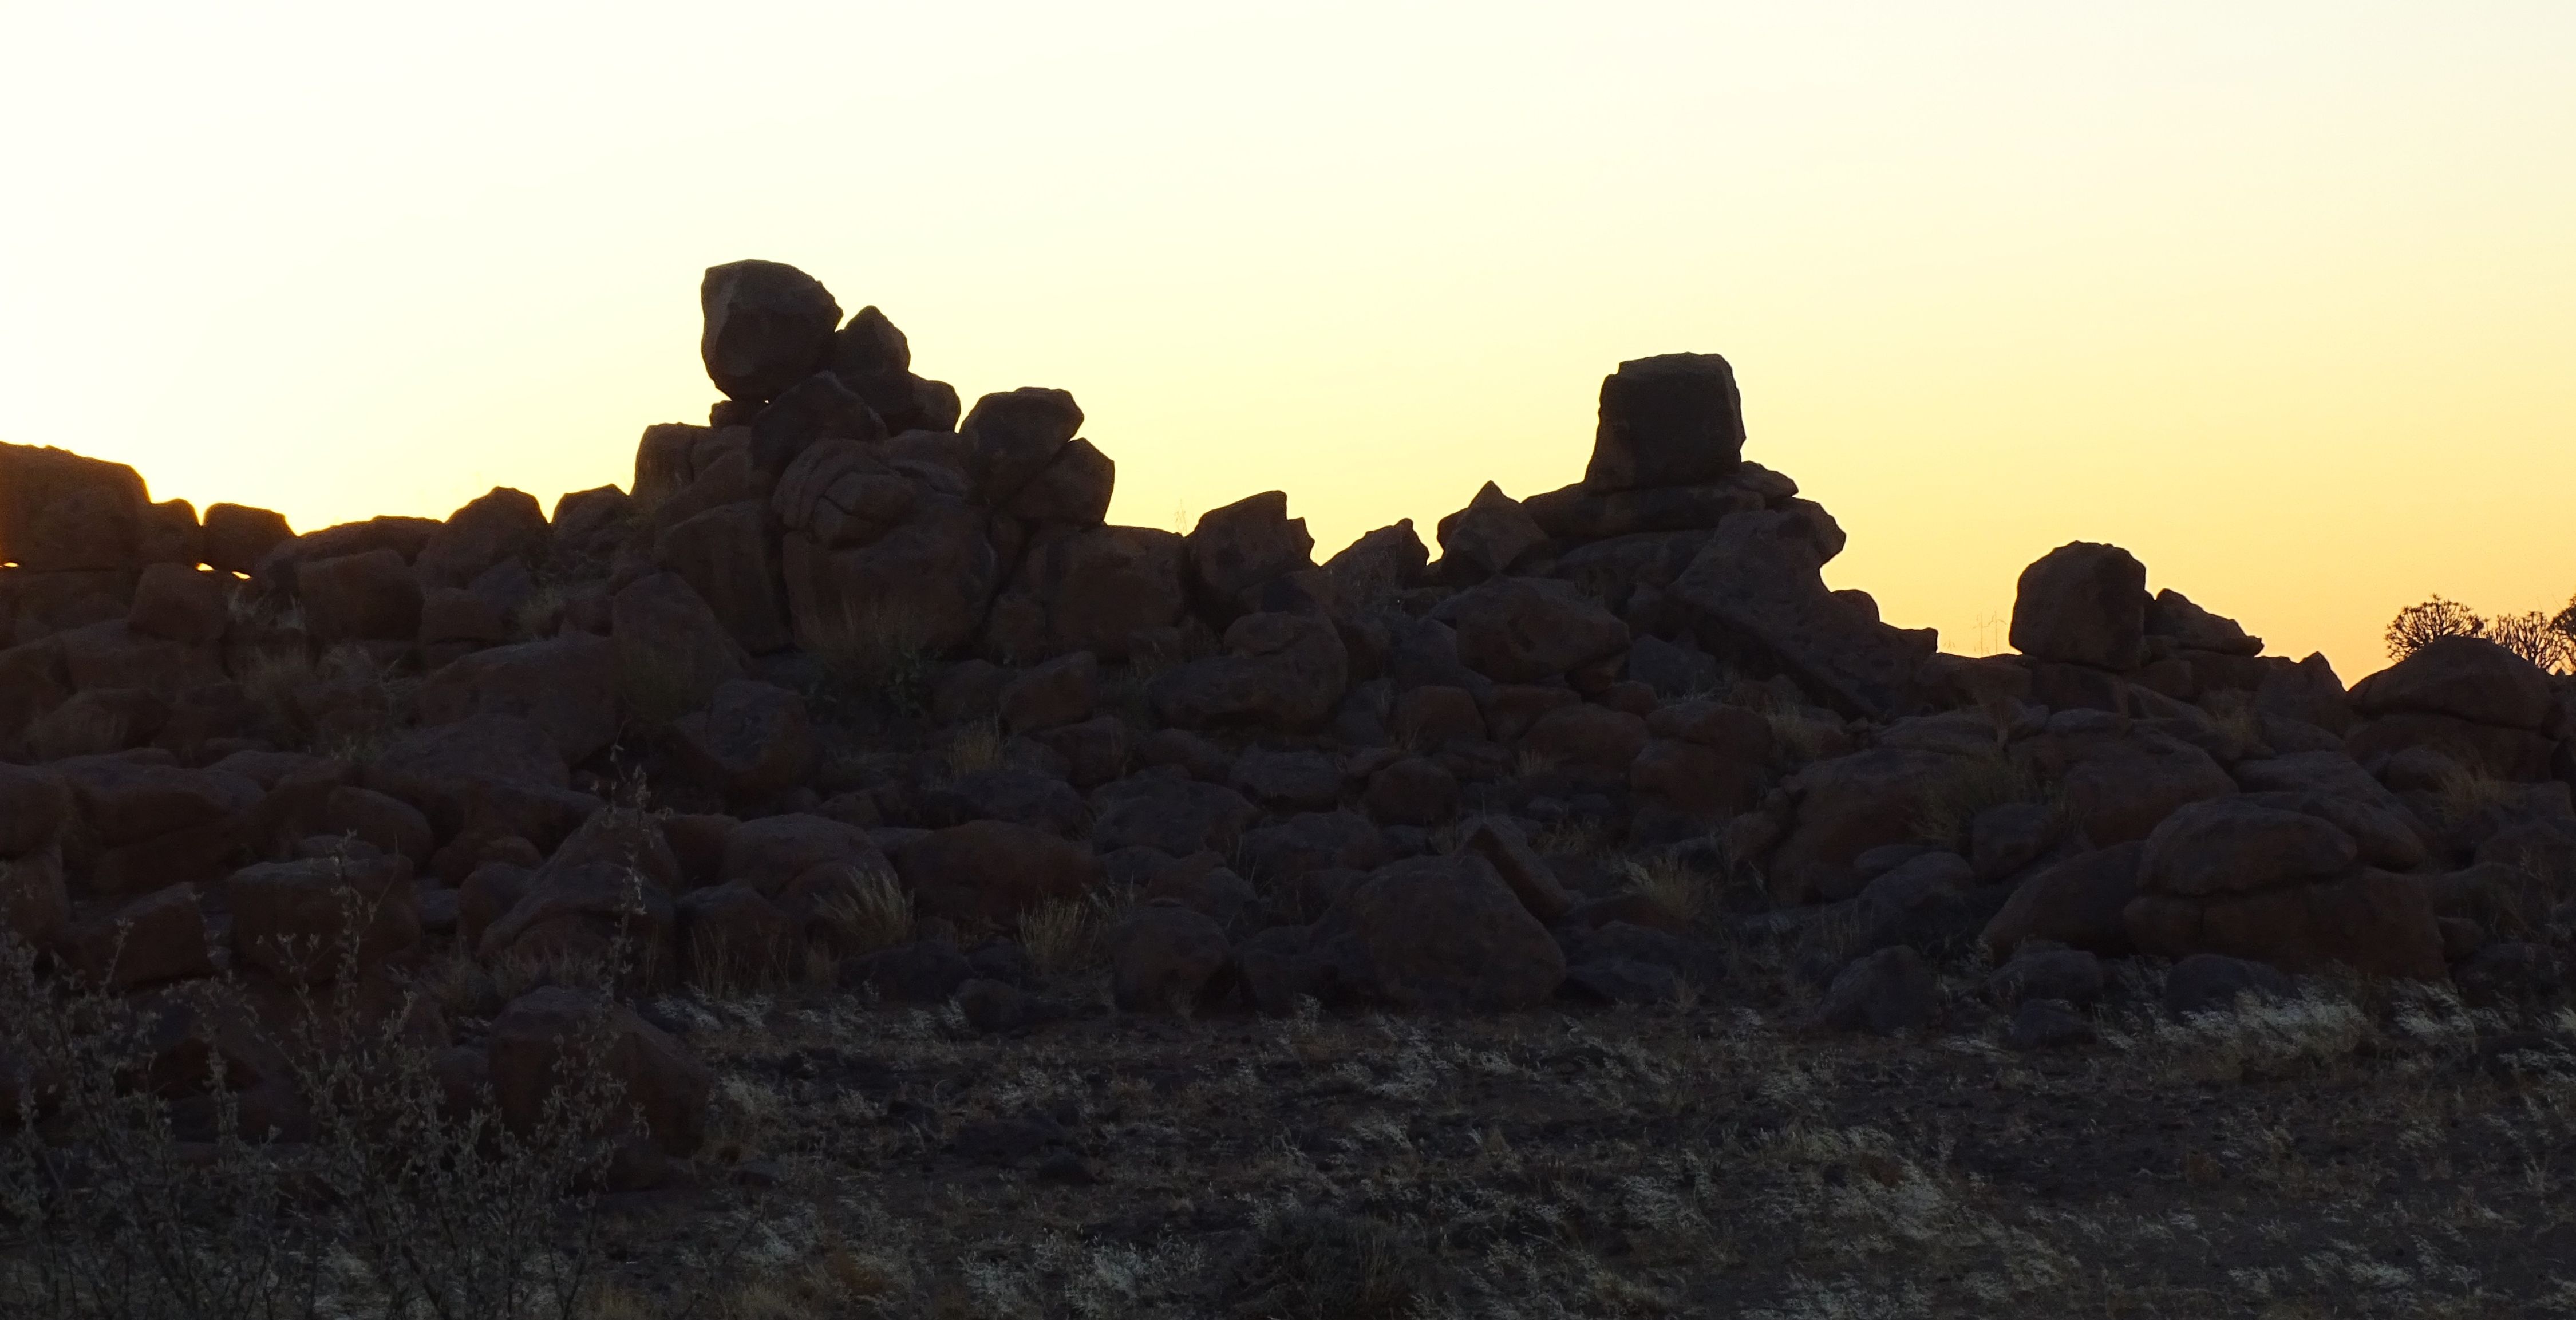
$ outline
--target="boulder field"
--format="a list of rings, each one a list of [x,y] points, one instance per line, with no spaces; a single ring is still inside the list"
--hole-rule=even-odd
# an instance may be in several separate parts
[[[2348,690],[2321,656],[2286,659],[2105,544],[2062,545],[2021,574],[2006,656],[1956,656],[1821,576],[1845,535],[1788,477],[1746,459],[1738,382],[1724,357],[1682,353],[1623,362],[1605,381],[1585,480],[1516,500],[1490,483],[1425,539],[1402,521],[1323,559],[1280,491],[1210,510],[1188,534],[1106,523],[1115,470],[1066,390],[1026,387],[975,400],[914,373],[906,337],[873,306],[850,315],[794,267],[749,260],[706,273],[702,358],[722,397],[706,422],[647,426],[629,483],[538,501],[498,488],[441,520],[389,516],[297,534],[272,511],[151,499],[134,470],[52,449],[0,445],[0,921],[58,970],[143,995],[223,974],[297,984],[462,956],[490,967],[604,965],[632,991],[799,971],[1008,1026],[1079,1008],[1039,993],[1040,929],[1089,913],[1120,1011],[1293,1011],[1302,1000],[1460,1013],[1675,997],[1721,962],[1726,941],[1834,930],[1811,974],[1819,1026],[1896,1029],[1937,1011],[1932,965],[1992,966],[1999,994],[2082,1006],[2114,959],[2193,960],[2203,979],[2339,972],[2457,982],[2471,998],[2553,991],[2576,856],[2576,687],[2481,639],[2441,640]],[[646,1018],[552,985],[497,1011],[455,1067],[523,1108],[567,1023],[607,1021],[666,1153],[686,1153],[705,1075]],[[854,917],[909,902],[908,927]]]

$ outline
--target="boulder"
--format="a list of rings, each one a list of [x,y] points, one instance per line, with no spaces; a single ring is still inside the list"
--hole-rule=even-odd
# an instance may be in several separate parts
[[[2131,728],[2116,719],[2097,728],[2052,734],[2033,741],[2032,758],[2044,777],[2054,781],[2070,822],[2098,846],[2144,838],[2164,819],[2188,803],[2232,794],[2236,783],[2203,749],[2155,729]]]
[[[619,643],[585,633],[569,633],[553,638],[481,650],[452,661],[422,681],[415,701],[423,725],[445,725],[480,714],[523,718],[538,727],[567,765],[581,763],[611,744],[618,734]],[[634,650],[641,652],[650,642],[638,636]]]
[[[1147,684],[1147,699],[1163,722],[1185,728],[1240,724],[1289,731],[1315,728],[1333,713],[1348,683],[1348,652],[1331,621],[1311,615],[1255,612],[1238,618],[1223,635],[1226,654],[1188,662],[1163,671]]]
[[[1785,782],[1796,809],[1790,829],[1768,860],[1766,874],[1774,901],[1793,905],[1857,894],[1861,880],[1853,864],[1861,854],[1882,845],[1914,841],[1925,795],[1934,784],[1958,772],[1962,759],[1940,753],[1881,747],[1811,764]]]
[[[380,548],[363,553],[303,561],[295,571],[295,593],[302,606],[307,630],[316,642],[326,646],[352,640],[413,640],[419,632],[423,600],[422,584],[397,550]]]
[[[1131,846],[1151,846],[1177,858],[1202,851],[1232,852],[1244,829],[1259,817],[1258,809],[1233,789],[1180,777],[1167,772],[1143,774],[1102,786],[1090,798],[1096,816],[1092,833],[1093,847],[1104,853]]]
[[[511,834],[551,847],[600,807],[599,799],[569,788],[570,770],[546,729],[529,719],[509,715],[483,714],[401,735],[388,744],[367,767],[365,786],[405,801],[425,813],[442,839],[470,829],[493,836]]]
[[[1243,834],[1242,851],[1252,875],[1274,888],[1293,887],[1312,873],[1328,870],[1368,871],[1392,859],[1384,834],[1356,811],[1338,811],[1297,813],[1279,824],[1252,829]],[[1320,909],[1303,915],[1320,915]]]
[[[1593,704],[1572,704],[1552,710],[1535,721],[1523,738],[1523,746],[1553,760],[1562,767],[1575,773],[1626,782],[1633,764],[1647,743],[1647,722],[1636,715]]]
[[[1167,900],[1137,907],[1110,929],[1108,936],[1113,1001],[1122,1012],[1186,1012],[1211,1005],[1232,987],[1232,955],[1223,930],[1212,917]]]
[[[1234,761],[1227,782],[1249,800],[1275,810],[1328,810],[1339,802],[1345,780],[1340,765],[1330,756],[1316,751],[1290,751],[1251,747]]]
[[[771,985],[794,972],[802,948],[795,923],[759,893],[741,884],[725,884],[696,889],[678,898],[675,908],[680,955],[680,974],[687,984],[717,992]]]
[[[1933,968],[1911,947],[1896,945],[1875,951],[1843,968],[1831,982],[1814,1016],[1818,1026],[1887,1034],[1927,1025],[1939,1011],[1938,980]]]
[[[2034,948],[2012,958],[1987,978],[1986,993],[2000,1004],[2010,1005],[2035,1000],[2056,1000],[2078,1005],[2090,1004],[2102,996],[2106,986],[2106,974],[2100,958],[2090,951],[2062,948]]]
[[[10,933],[35,948],[43,948],[63,932],[71,917],[70,900],[59,852],[47,852],[0,858],[0,933]]]
[[[1339,599],[1354,605],[1379,604],[1422,582],[1430,556],[1408,518],[1391,525],[1368,532],[1330,558],[1323,566]]]
[[[1484,858],[1535,919],[1553,925],[1574,907],[1574,898],[1542,858],[1532,849],[1520,827],[1507,817],[1487,816],[1474,821],[1461,839],[1460,849]]]
[[[999,711],[1004,729],[1016,733],[1074,723],[1091,717],[1098,698],[1098,657],[1080,650],[1027,670],[1003,686],[999,698]]]
[[[2246,996],[2280,999],[2295,998],[2296,986],[2286,975],[2263,964],[2204,952],[2180,959],[2167,973],[2161,1001],[2168,1012],[2177,1017],[2234,1010]]]
[[[2025,1052],[2069,1047],[2094,1043],[2099,1039],[2098,1031],[2069,1003],[2059,999],[2034,997],[2021,1002],[2006,1032],[2005,1044],[2012,1049]]]
[[[54,449],[0,444],[0,563],[14,563],[24,572],[131,568],[141,562],[139,551],[148,500],[142,479],[131,468]]]
[[[551,527],[536,499],[522,491],[497,487],[455,511],[428,540],[413,565],[423,588],[462,587],[502,562],[515,559],[525,563],[543,559],[551,539]]]
[[[819,282],[791,266],[753,259],[717,266],[706,271],[700,294],[704,323],[700,354],[710,378],[730,399],[758,401],[769,400],[822,367],[831,350],[833,333],[840,320],[840,306]]]
[[[68,930],[64,953],[71,966],[99,985],[119,991],[150,984],[212,975],[215,970],[204,916],[194,883],[182,882],[158,889]]]
[[[2123,548],[2099,543],[2071,542],[2050,552],[2024,570],[2019,580],[2009,636],[2014,649],[2037,660],[2086,665],[2116,671],[2135,669],[2145,662],[2147,600],[2144,567]]]
[[[1457,815],[1461,794],[1455,776],[1438,762],[1424,757],[1403,757],[1383,767],[1370,776],[1363,800],[1370,817],[1384,824],[1427,828],[1442,824]]]
[[[2548,674],[2494,642],[2474,637],[2448,637],[2426,644],[2396,664],[2362,680],[2350,692],[2352,708],[2367,718],[2404,712],[2439,716],[2507,729],[2540,730],[2556,706]]]
[[[2149,835],[2141,862],[2141,892],[2201,897],[2272,889],[2324,879],[2342,873],[2356,862],[2359,849],[2350,835],[2321,818],[2250,802],[2239,796],[2197,802],[2179,808]]]
[[[1099,880],[1099,866],[1089,849],[1026,826],[997,821],[977,821],[928,833],[897,848],[893,864],[924,917],[941,917],[973,926],[1008,929],[1026,913],[1048,901],[1080,898]]]
[[[780,554],[795,637],[807,650],[845,651],[855,644],[942,654],[971,640],[981,626],[999,581],[1001,561],[986,533],[987,517],[960,495],[927,481],[916,484],[912,506],[888,529],[863,543],[829,543],[799,529],[791,516]],[[779,488],[782,500],[791,483],[783,479]]]
[[[1234,603],[1242,593],[1290,573],[1314,567],[1311,556],[1313,542],[1302,519],[1288,519],[1286,493],[1270,490],[1204,513],[1186,539],[1186,561],[1190,584],[1205,608],[1229,619],[1238,611]]]
[[[1306,955],[1315,983],[1332,997],[1443,1011],[1508,1011],[1541,1006],[1565,978],[1565,957],[1553,938],[1479,855],[1415,858],[1381,867],[1337,902],[1313,927]]]
[[[988,394],[980,398],[961,424],[958,432],[965,442],[974,495],[988,507],[1003,508],[1060,458],[1080,430],[1085,417],[1070,393],[1059,389],[1025,387],[1005,393]]]
[[[823,440],[843,440],[866,445],[882,444],[887,438],[885,423],[862,396],[831,371],[818,371],[784,390],[750,419],[747,455],[750,467],[766,474],[780,473],[808,448]]]
[[[2229,772],[2248,794],[2292,794],[2315,798],[2299,802],[2291,808],[2320,816],[2355,837],[2365,864],[2403,872],[2420,866],[2430,855],[2432,835],[2404,802],[2361,766],[2337,751],[2313,751],[2238,762]]]
[[[1706,653],[1749,673],[1785,673],[1808,696],[1846,715],[1886,719],[1908,712],[1916,702],[1914,675],[1937,647],[1930,630],[1910,631],[1888,627],[1846,594],[1827,590],[1820,571],[1840,537],[1821,534],[1816,514],[1786,507],[1730,516],[1666,594],[1667,609],[1694,635]]]
[[[685,580],[708,606],[733,640],[751,655],[769,654],[791,644],[765,505],[757,500],[743,500],[719,505],[663,527],[654,541],[654,562]]]
[[[617,591],[612,608],[618,694],[642,717],[667,720],[706,704],[722,684],[742,677],[749,659],[721,620],[683,577],[667,572],[641,577]]]
[[[369,972],[414,947],[422,936],[422,924],[409,861],[399,856],[363,855],[369,848],[343,855],[259,864],[234,872],[224,883],[225,900],[233,916],[232,944],[240,964],[255,967],[288,982],[301,984],[334,981],[345,972]]]
[[[1406,689],[1395,697],[1391,730],[1406,747],[1433,753],[1453,743],[1485,741],[1490,731],[1474,694],[1465,688],[1439,684],[1427,684]],[[1567,705],[1580,699],[1567,690],[1560,694]]]
[[[1763,763],[1737,758],[1710,746],[1668,738],[1654,738],[1646,741],[1627,768],[1627,783],[1638,792],[1656,795],[1692,819],[1712,822],[1751,810],[1759,801],[1764,785]]]
[[[725,833],[717,875],[721,882],[742,884],[769,898],[782,894],[797,877],[819,866],[844,865],[879,874],[890,872],[890,864],[865,830],[818,815],[791,812],[743,822]]]
[[[1758,487],[1768,483],[1740,481],[1744,474],[1758,470],[1756,464],[1740,463],[1737,477],[1717,483],[1629,490],[1601,490],[1584,482],[1529,497],[1522,505],[1536,523],[1552,537],[1564,543],[1602,542],[1649,534],[1690,533],[1701,539],[1731,515],[1763,509],[1776,502]],[[1561,570],[1590,547],[1582,547],[1559,561]],[[1795,484],[1778,477],[1788,494],[1795,494]]]
[[[203,644],[220,640],[228,624],[230,584],[192,566],[174,563],[158,563],[147,566],[139,576],[134,599],[125,621],[129,632],[181,643]]]
[[[179,768],[108,755],[58,762],[55,768],[70,789],[85,836],[73,877],[92,892],[111,897],[137,894],[185,881],[208,882],[226,873],[244,846],[244,827],[263,796],[256,784],[237,775]]]
[[[1630,645],[1629,629],[1616,616],[1569,584],[1551,579],[1524,577],[1498,577],[1443,601],[1430,616],[1455,630],[1458,661],[1496,682],[1520,683],[1549,679],[1618,655]]]
[[[2438,979],[2446,973],[2444,947],[2428,887],[2416,879],[2369,870],[2337,879],[2249,893],[2230,892],[2206,899],[2143,892],[2125,911],[2132,940],[2141,952],[2170,957],[2209,952],[2266,962],[2293,972],[2322,972],[2338,966],[2369,975]]]
[[[704,1142],[714,1074],[675,1039],[626,1008],[579,991],[546,986],[514,999],[492,1023],[486,1046],[490,1081],[503,1121],[523,1137],[543,1130],[550,1102],[568,1076],[583,1075],[587,1068],[604,1068],[617,1085],[615,1105],[595,1118],[611,1132],[628,1121],[641,1122],[641,1136],[661,1155],[686,1158]]]
[[[1548,545],[1548,536],[1522,508],[1490,480],[1484,484],[1466,508],[1441,520],[1436,531],[1442,554],[1438,570],[1442,579],[1454,585],[1470,585],[1510,571]]]
[[[1623,362],[1602,384],[1595,448],[1585,475],[1584,486],[1603,491],[1692,485],[1723,479],[1737,466],[1745,438],[1740,397],[1729,362],[1716,354],[1671,354]]]
[[[2263,640],[2248,635],[2236,621],[2209,612],[2170,588],[2159,591],[2146,609],[2145,628],[2148,636],[2164,638],[2177,650],[2209,652],[2229,656],[2252,656],[2260,654]]]
[[[1060,450],[1055,458],[1011,498],[1004,511],[1026,522],[1084,528],[1102,525],[1114,493],[1115,463],[1086,439],[1076,438]]]
[[[42,852],[53,847],[71,821],[75,803],[69,785],[55,771],[0,762],[0,857],[18,857]]]
[[[671,726],[681,756],[702,780],[735,801],[757,801],[797,784],[812,770],[820,750],[803,698],[788,689],[750,680],[733,680],[718,686],[707,709],[683,716]]]
[[[272,549],[294,538],[286,518],[272,510],[227,503],[214,503],[205,510],[202,524],[204,564],[224,572],[249,574]]]
[[[969,773],[925,797],[921,818],[924,825],[947,826],[974,820],[997,820],[1032,827],[1060,837],[1073,837],[1091,818],[1083,798],[1064,780],[1040,771],[1006,766]]]
[[[1144,528],[1096,526],[1036,540],[996,602],[986,626],[984,650],[1024,661],[1072,651],[1090,651],[1109,661],[1127,659],[1141,633],[1173,626],[1187,610],[1182,579],[1183,538],[1169,532]]]

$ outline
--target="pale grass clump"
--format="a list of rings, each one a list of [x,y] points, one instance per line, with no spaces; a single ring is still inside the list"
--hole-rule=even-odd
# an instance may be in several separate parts
[[[2159,1022],[2146,1043],[2178,1071],[2201,1080],[2234,1082],[2248,1078],[2283,1076],[2344,1062],[2378,1035],[2364,1010],[2345,1000],[2305,997],[2289,999],[2247,998],[2231,1011],[2194,1014],[2179,1022]]]
[[[554,635],[562,625],[568,600],[560,584],[548,581],[539,583],[513,610],[510,625],[513,636],[521,640],[540,640]]]
[[[1680,921],[1695,924],[1714,912],[1716,904],[1709,880],[1667,853],[1641,859],[1631,859],[1622,864],[1630,890],[1644,897]]]
[[[1764,706],[1762,713],[1771,730],[1776,745],[1791,764],[1801,765],[1817,760],[1833,747],[1841,732],[1838,728],[1818,722],[1801,707],[1786,707],[1774,704]]]
[[[1004,753],[1005,740],[997,721],[985,720],[965,724],[955,731],[942,750],[942,762],[953,777],[1001,768],[1005,764]]]
[[[2260,745],[2263,741],[2262,721],[2251,694],[2238,690],[2226,690],[2209,695],[2203,702],[2203,709],[2212,723],[2227,742],[2239,748]]]
[[[2478,768],[2455,766],[2444,771],[2434,790],[2434,811],[2446,823],[2463,821],[2489,809],[2510,808],[2522,802],[2521,786]]]
[[[1919,799],[1912,826],[1918,839],[1964,851],[1971,822],[1978,814],[1993,807],[2013,803],[2047,802],[2049,793],[2029,767],[1998,751],[1959,758],[1958,763],[1928,786]]]
[[[816,915],[838,952],[854,956],[908,942],[914,937],[915,917],[913,898],[893,873],[881,866],[860,869],[855,885],[832,892],[817,905]]]
[[[1096,963],[1098,955],[1097,920],[1092,905],[1080,899],[1057,899],[1044,902],[1022,914],[1018,924],[1018,936],[1034,967],[1047,974],[1056,975],[1084,970]]]
[[[804,649],[815,657],[843,697],[873,698],[902,713],[917,713],[925,707],[936,654],[930,625],[916,609],[899,602],[878,601],[862,605],[844,600],[834,610],[801,624],[799,640]]]

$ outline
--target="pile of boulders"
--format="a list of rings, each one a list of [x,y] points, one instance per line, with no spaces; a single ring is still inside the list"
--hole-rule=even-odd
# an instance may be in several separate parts
[[[2289,969],[2460,978],[2483,994],[2550,991],[2576,858],[2570,686],[2483,640],[2440,641],[2347,693],[2322,657],[2288,661],[2103,544],[2061,546],[2022,574],[2006,657],[1952,656],[1821,577],[1844,533],[1786,477],[1746,460],[1738,385],[1723,357],[1683,354],[1629,361],[1606,379],[1585,480],[1517,501],[1489,483],[1425,545],[1408,521],[1370,533],[1323,562],[1279,491],[1213,509],[1187,535],[1106,523],[1115,471],[1066,391],[1022,387],[975,401],[912,373],[907,339],[873,306],[852,315],[795,268],[745,261],[707,272],[702,357],[723,397],[706,423],[648,427],[631,480],[557,501],[496,489],[443,521],[389,516],[296,535],[272,512],[151,500],[132,470],[51,450],[0,448],[0,916],[68,970],[138,992],[227,971],[284,982],[315,975],[310,948],[348,945],[374,970],[452,947],[489,966],[602,966],[635,989],[837,963],[842,982],[899,999],[958,999],[994,1026],[1058,1014],[1016,933],[1041,910],[1118,908],[1101,937],[1121,1007],[1370,1003],[1456,1010],[1674,998],[1728,974],[1710,930],[1806,940],[1823,1022],[1876,1027],[1921,1020],[1937,963],[1991,958],[1999,997],[2052,1005],[2017,1032],[2068,1040],[2064,1009],[2099,992],[2099,957],[2216,955]],[[543,1055],[496,1026],[458,1085],[523,1090],[506,1061]],[[849,919],[895,890],[912,905],[918,938],[879,949]]]

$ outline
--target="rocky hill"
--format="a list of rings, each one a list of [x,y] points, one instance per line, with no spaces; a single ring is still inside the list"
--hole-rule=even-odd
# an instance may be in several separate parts
[[[1778,950],[1776,992],[1812,1027],[1902,1033],[2002,1007],[2005,1044],[2082,1045],[2107,986],[2148,983],[2178,1012],[2326,974],[2449,984],[2472,1005],[2555,1003],[2576,882],[2576,688],[2484,640],[2444,639],[2348,691],[2321,657],[2279,658],[2106,544],[2066,544],[2022,573],[2006,657],[1958,657],[1821,578],[1844,533],[1790,478],[1746,459],[1737,380],[1718,355],[1643,357],[1607,376],[1586,479],[1517,501],[1490,484],[1424,541],[1409,522],[1375,531],[1323,562],[1280,491],[1211,510],[1188,535],[1105,523],[1115,472],[1066,390],[1026,387],[975,401],[914,373],[903,333],[789,266],[745,261],[707,272],[702,357],[723,397],[706,423],[646,427],[631,483],[537,501],[499,488],[440,521],[392,516],[296,534],[273,512],[152,500],[134,471],[58,450],[0,446],[0,916],[55,972],[144,996],[220,975],[291,987],[337,975],[316,950],[356,946],[365,975],[459,965],[481,980],[438,1029],[455,1093],[525,1112],[544,1090],[542,1042],[574,1020],[612,1021],[657,1154],[620,1175],[647,1186],[700,1148],[708,1074],[658,1021],[564,989],[580,970],[633,995],[793,984],[893,1003],[951,1004],[976,1031],[1018,1032],[1103,1011],[1072,972],[1096,964],[1117,1014],[1297,1014],[1301,1004],[1465,1013],[1722,999],[1754,949]],[[274,1075],[248,1089],[261,1120],[296,1131],[300,1102]]]

